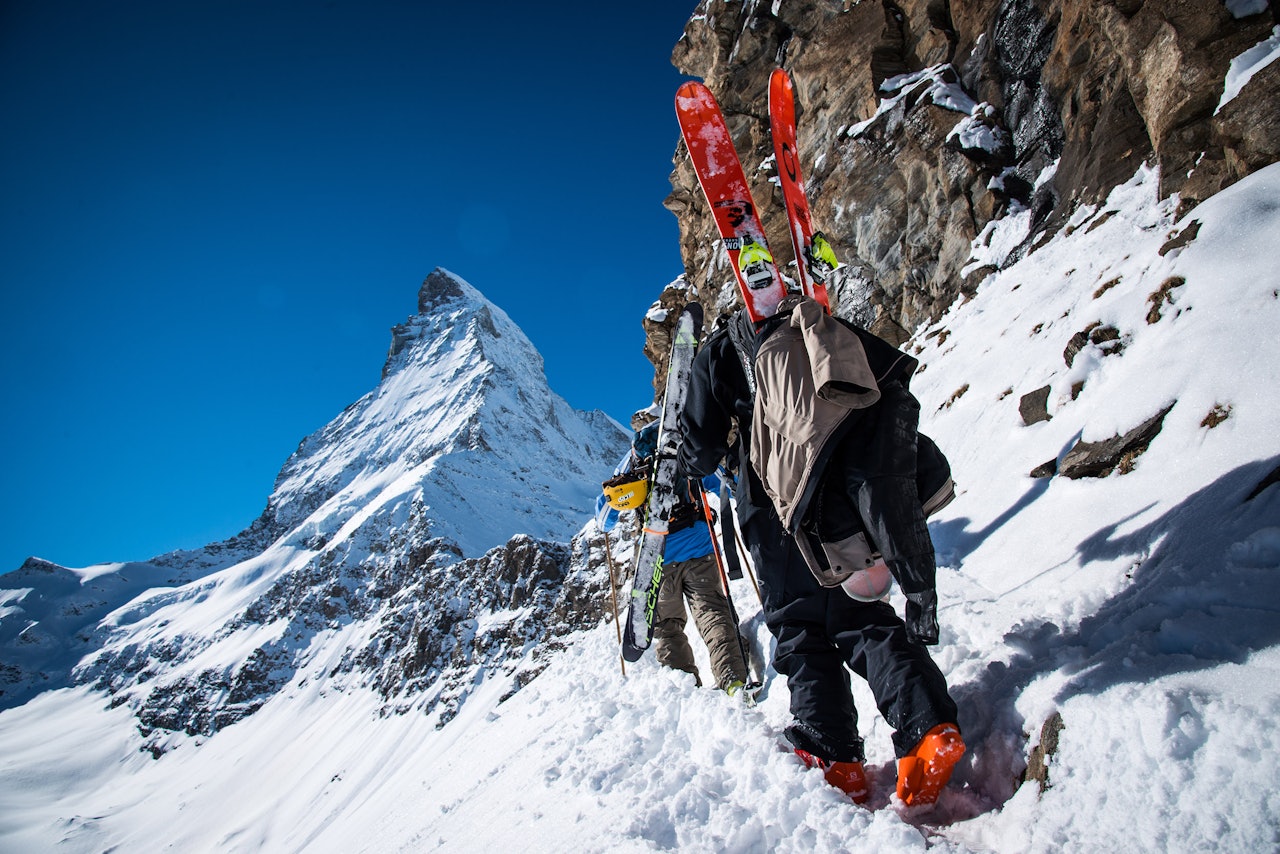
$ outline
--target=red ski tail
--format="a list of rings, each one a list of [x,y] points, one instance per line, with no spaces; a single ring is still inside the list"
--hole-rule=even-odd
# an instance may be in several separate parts
[[[718,104],[706,86],[690,80],[679,87],[676,97],[676,109],[682,133],[701,187],[707,199],[736,277],[740,292],[752,319],[757,321],[772,315],[786,294],[786,287],[768,250],[767,241],[740,162]]]
[[[798,272],[803,292],[819,302],[830,313],[826,284],[828,274],[834,267],[834,258],[824,238],[818,233],[816,242],[810,210],[799,166],[793,85],[786,71],[778,67],[771,75],[769,93],[769,115],[779,177],[784,199]]]

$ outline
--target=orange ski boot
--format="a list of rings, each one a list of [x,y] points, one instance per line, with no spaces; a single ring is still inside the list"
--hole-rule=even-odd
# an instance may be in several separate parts
[[[869,787],[863,763],[857,762],[831,762],[821,759],[802,749],[796,749],[795,752],[808,768],[821,768],[824,772],[824,777],[829,784],[841,790],[856,803],[863,804],[869,800]]]
[[[935,803],[941,791],[950,779],[954,767],[962,757],[966,749],[958,728],[955,724],[947,723],[936,726],[927,733],[908,755],[898,760],[897,796],[907,805],[914,806]]]

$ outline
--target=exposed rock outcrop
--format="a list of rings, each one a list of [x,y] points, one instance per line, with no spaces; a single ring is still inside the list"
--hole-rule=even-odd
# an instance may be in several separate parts
[[[1276,21],[1275,4],[1258,14],[1241,4],[1148,0],[1049,3],[1044,0],[904,0],[768,3],[703,0],[674,50],[673,62],[682,72],[703,78],[721,102],[776,258],[789,264],[792,255],[778,188],[774,187],[766,104],[768,74],[779,64],[792,72],[798,105],[801,160],[815,218],[847,265],[837,286],[841,314],[860,321],[891,341],[901,342],[924,321],[935,320],[958,295],[976,288],[991,269],[971,265],[971,247],[991,221],[1015,211],[1030,211],[1027,239],[1001,262],[1011,263],[1062,225],[1079,205],[1098,203],[1145,161],[1159,165],[1163,194],[1177,193],[1188,207],[1278,158],[1280,112],[1275,109],[1280,62],[1263,69],[1219,109],[1230,61],[1269,36]],[[683,145],[676,152],[667,207],[679,218],[686,277],[712,315],[735,300],[730,272]]]
[[[1147,450],[1148,446],[1160,432],[1164,419],[1174,406],[1170,405],[1127,433],[1097,442],[1078,441],[1066,454],[1058,465],[1058,473],[1073,480],[1085,477],[1105,477],[1118,469],[1122,474],[1132,469],[1135,459]]]
[[[423,538],[425,525],[393,531],[357,564],[348,565],[332,552],[281,578],[215,634],[109,646],[76,669],[75,680],[113,695],[113,704],[129,704],[154,756],[165,752],[170,732],[207,737],[257,711],[284,687],[320,669],[329,687],[371,686],[384,698],[388,711],[414,711],[435,716],[439,726],[448,722],[482,679],[512,677],[518,688],[542,671],[561,638],[604,619],[608,580],[601,544],[581,536],[568,545],[520,536],[479,558],[461,560],[447,541]],[[242,659],[215,666],[192,667],[221,640],[256,636],[269,638]],[[358,639],[336,663],[317,662],[318,638],[362,624]]]

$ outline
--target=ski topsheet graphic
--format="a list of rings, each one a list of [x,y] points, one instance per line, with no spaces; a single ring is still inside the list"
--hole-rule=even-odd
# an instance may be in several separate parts
[[[626,661],[635,662],[652,643],[658,591],[662,582],[665,541],[671,514],[676,504],[678,433],[678,418],[690,380],[692,363],[702,329],[703,311],[698,303],[688,303],[677,320],[668,369],[666,386],[640,549],[637,556],[636,571],[624,628],[623,655]]]
[[[679,87],[676,97],[676,109],[682,133],[701,187],[707,199],[736,277],[743,300],[753,320],[757,321],[773,315],[787,291],[768,248],[764,230],[750,193],[744,173],[718,104],[706,86],[690,80]]]
[[[783,194],[801,287],[804,293],[818,301],[830,313],[830,308],[826,285],[830,274],[837,266],[835,255],[825,237],[814,229],[798,161],[797,138],[793,87],[787,72],[779,67],[772,72],[769,90],[769,116],[779,179]]]

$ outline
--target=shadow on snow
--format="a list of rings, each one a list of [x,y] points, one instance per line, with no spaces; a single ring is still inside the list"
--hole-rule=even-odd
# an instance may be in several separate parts
[[[1132,557],[1131,584],[1075,627],[1065,630],[1051,622],[1028,621],[1004,636],[1007,645],[1019,651],[1008,662],[991,662],[979,680],[953,687],[967,741],[977,747],[965,777],[999,808],[1016,790],[1018,781],[1009,778],[1025,759],[1026,725],[1014,706],[1026,688],[1042,676],[1058,672],[1067,678],[1054,697],[1059,704],[1074,697],[1098,695],[1115,686],[1244,662],[1251,654],[1280,643],[1280,489],[1274,488],[1280,455],[1241,466],[1194,493],[1151,522],[1122,534],[1124,521],[1109,525],[1084,538],[1076,548],[1080,565]],[[964,555],[1048,487],[1035,486],[985,531],[944,540]]]

